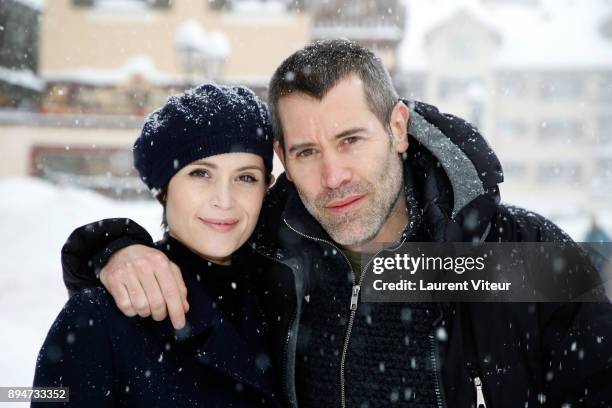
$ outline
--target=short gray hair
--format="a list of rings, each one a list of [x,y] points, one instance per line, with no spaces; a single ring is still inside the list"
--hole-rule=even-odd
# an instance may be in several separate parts
[[[366,101],[369,107],[386,129],[390,129],[390,116],[399,99],[398,95],[392,83],[390,75],[380,59],[370,50],[352,41],[344,39],[334,39],[314,42],[297,51],[290,56],[277,68],[270,81],[269,90],[269,106],[274,136],[284,150],[284,137],[278,113],[278,102],[281,97],[296,92],[301,92],[319,99],[323,98],[331,88],[341,80],[352,74],[356,74],[363,83]]]

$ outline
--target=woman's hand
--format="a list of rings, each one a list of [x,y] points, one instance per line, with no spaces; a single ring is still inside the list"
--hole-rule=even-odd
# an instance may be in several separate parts
[[[152,316],[154,320],[161,321],[169,315],[174,329],[182,329],[185,324],[185,315],[189,308],[187,300],[187,290],[178,266],[169,260],[163,252],[143,245],[132,245],[122,249],[113,255],[100,273],[100,280],[113,297],[118,308],[126,315],[131,317],[137,315],[144,317]]]

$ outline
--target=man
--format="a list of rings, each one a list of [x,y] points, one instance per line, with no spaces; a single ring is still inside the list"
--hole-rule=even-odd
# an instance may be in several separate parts
[[[587,242],[599,243],[610,242],[610,237],[605,231],[599,224],[596,216],[593,213],[590,218],[590,227],[585,236],[584,240]]]
[[[522,406],[576,404],[605,405],[612,401],[612,358],[604,339],[612,337],[612,312],[609,304],[497,304],[361,303],[358,295],[362,276],[359,258],[366,244],[411,241],[457,242],[544,241],[571,241],[562,231],[541,216],[500,204],[498,185],[503,179],[500,163],[478,131],[459,118],[442,114],[432,106],[400,100],[382,63],[370,51],[348,40],[316,42],[294,53],[278,67],[270,82],[270,109],[276,140],[275,149],[286,170],[271,192],[259,228],[250,242],[253,250],[292,268],[291,285],[281,281],[279,322],[286,329],[280,352],[285,396],[288,405],[304,407],[338,406],[365,407],[398,405],[425,406]],[[150,248],[128,244],[147,242],[146,235],[132,222],[114,220],[74,232],[63,251],[65,281],[70,290],[98,284],[92,274],[115,252],[99,275],[124,313],[163,319],[168,312],[174,324],[182,327],[187,306],[184,287],[171,263]]]

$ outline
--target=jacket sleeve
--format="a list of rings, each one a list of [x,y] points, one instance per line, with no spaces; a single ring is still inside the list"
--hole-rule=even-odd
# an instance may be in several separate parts
[[[540,317],[543,349],[548,359],[546,377],[546,389],[545,394],[547,406],[608,406],[612,400],[612,348],[610,344],[612,337],[612,305],[604,293],[598,293],[604,287],[597,271],[589,259],[579,260],[577,256],[573,259],[578,262],[580,273],[570,278],[572,288],[579,288],[578,294],[593,287],[597,291],[599,301],[555,303],[544,303],[540,305]],[[541,235],[547,241],[557,241],[565,234],[553,224]],[[581,252],[580,247],[574,246],[575,252]]]
[[[547,406],[607,406],[612,399],[612,348],[610,344],[612,337],[612,306],[608,300],[603,298],[598,302],[545,302],[537,304],[538,316],[541,348],[544,360],[543,365],[542,381],[544,392],[541,398]],[[494,237],[494,241],[535,242],[552,242],[563,243],[572,247],[573,241],[565,232],[552,222],[538,214],[516,207],[501,205],[498,220],[492,232],[504,231],[502,236]],[[597,279],[596,272],[585,263],[581,274],[576,274],[570,279],[593,281]]]
[[[61,254],[64,283],[71,295],[84,288],[100,286],[99,278],[99,272],[113,254],[123,248],[134,244],[153,245],[153,240],[147,231],[135,222],[129,219],[119,218],[105,219],[82,226],[73,231],[62,248]]]
[[[612,400],[612,348],[610,344],[612,337],[612,303],[604,296],[597,302],[540,303],[540,317],[543,349],[549,360],[547,364],[545,400],[547,406],[607,406]],[[555,224],[538,214],[530,213],[525,225],[530,226],[536,233],[537,242],[561,242],[571,245],[574,241]],[[602,283],[596,270],[589,260],[582,260],[580,269],[582,273],[572,278],[577,280],[578,286],[583,280],[589,282],[584,287],[595,287],[597,283]],[[580,247],[574,246],[574,251],[580,251]]]
[[[568,303],[556,308],[551,304],[544,304],[542,309],[549,309],[551,315],[543,331],[543,347],[549,357],[548,370],[546,374],[546,401],[549,406],[607,406],[612,400],[612,349],[609,344],[612,339],[612,305],[608,302],[591,302],[587,303]]]
[[[101,312],[99,299],[92,295],[97,290],[99,295],[102,289],[90,289],[78,293],[70,298],[54,322],[38,355],[33,383],[34,387],[67,387],[69,403],[32,402],[32,407],[94,407],[99,408],[115,406],[114,401],[116,393],[113,387],[113,365],[111,341],[106,322]]]

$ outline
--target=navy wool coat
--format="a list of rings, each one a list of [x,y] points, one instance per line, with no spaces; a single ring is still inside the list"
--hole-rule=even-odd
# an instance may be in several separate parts
[[[69,387],[69,403],[57,403],[56,406],[95,407],[113,407],[117,406],[144,407],[279,407],[276,375],[269,354],[265,327],[262,323],[256,299],[248,290],[249,284],[238,285],[243,289],[232,308],[239,313],[230,319],[218,300],[218,294],[210,294],[210,281],[204,285],[199,279],[211,268],[218,267],[203,260],[169,236],[157,244],[181,270],[187,287],[190,305],[186,327],[178,332],[173,329],[168,319],[158,323],[152,319],[128,318],[118,310],[111,296],[102,288],[84,289],[71,297],[51,327],[38,358],[33,386]],[[242,271],[234,271],[240,279],[248,275]],[[42,407],[52,407],[54,403],[45,403]]]

